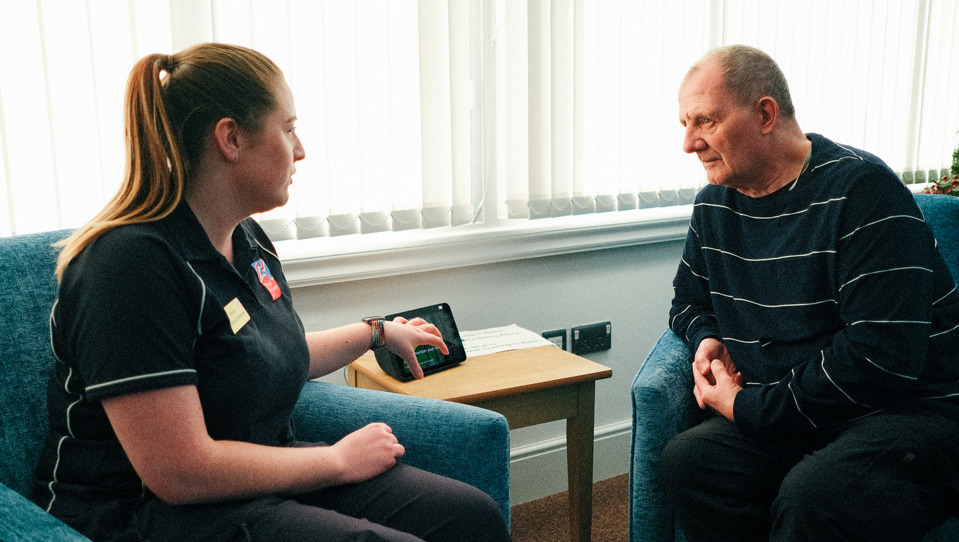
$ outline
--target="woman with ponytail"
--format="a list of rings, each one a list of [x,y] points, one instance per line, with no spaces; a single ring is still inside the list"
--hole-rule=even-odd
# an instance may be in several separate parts
[[[64,242],[56,270],[61,288],[51,316],[51,339],[57,360],[49,390],[50,427],[37,472],[37,503],[93,540],[207,541],[214,540],[372,540],[501,541],[509,538],[498,504],[470,486],[398,463],[405,450],[385,424],[371,424],[330,445],[296,441],[289,418],[304,382],[344,367],[373,346],[386,347],[403,357],[421,378],[413,349],[425,344],[447,349],[437,329],[423,320],[364,323],[307,333],[293,309],[290,293],[272,243],[250,216],[286,204],[295,164],[306,156],[296,132],[294,100],[281,71],[269,59],[251,49],[221,44],[200,44],[173,55],[149,55],[135,64],[128,82],[124,106],[126,162],[122,187],[105,208]]]

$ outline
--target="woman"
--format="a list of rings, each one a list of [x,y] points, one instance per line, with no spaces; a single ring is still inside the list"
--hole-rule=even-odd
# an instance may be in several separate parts
[[[294,441],[289,416],[305,381],[339,369],[373,346],[385,345],[408,361],[418,377],[423,377],[412,350],[421,343],[446,348],[437,329],[423,320],[362,323],[307,334],[293,309],[290,294],[272,244],[250,215],[285,204],[297,161],[306,156],[295,131],[296,115],[292,95],[279,68],[261,54],[238,46],[202,44],[173,55],[149,55],[135,65],[128,83],[125,107],[127,159],[124,182],[118,194],[97,217],[66,240],[58,263],[60,292],[51,317],[53,349],[58,359],[49,390],[51,426],[38,469],[38,503],[94,540],[509,540],[497,503],[475,488],[398,463],[405,450],[385,424],[371,424],[328,446]]]

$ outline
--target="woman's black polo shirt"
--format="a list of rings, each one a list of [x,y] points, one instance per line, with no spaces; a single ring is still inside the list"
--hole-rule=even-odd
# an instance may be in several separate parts
[[[91,517],[90,506],[125,507],[142,495],[141,484],[118,443],[99,401],[104,398],[180,385],[197,385],[209,434],[216,440],[236,440],[268,445],[287,445],[293,438],[289,417],[308,374],[309,356],[302,324],[293,308],[289,290],[271,242],[253,219],[244,220],[233,233],[234,265],[215,250],[189,206],[184,202],[168,217],[156,222],[120,227],[103,234],[66,268],[51,319],[52,345],[58,360],[49,387],[50,429],[38,467],[39,503],[70,523]]]

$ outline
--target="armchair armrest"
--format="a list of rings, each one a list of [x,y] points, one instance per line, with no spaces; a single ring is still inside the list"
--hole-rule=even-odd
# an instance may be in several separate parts
[[[641,366],[632,384],[633,436],[631,455],[629,513],[630,514],[630,542],[675,540],[685,540],[680,529],[675,528],[673,515],[666,504],[663,490],[656,474],[662,449],[672,437],[701,420],[703,416],[692,395],[693,381],[691,369],[692,355],[688,347],[668,328],[661,336]]]
[[[508,423],[501,414],[468,405],[356,388],[311,380],[304,387],[293,415],[296,434],[299,440],[335,442],[351,432],[371,422],[385,422],[407,450],[403,462],[431,472],[459,480],[481,489],[501,504],[505,519],[509,522],[509,468],[510,456]]]
[[[24,542],[44,542],[52,540],[68,542],[90,542],[89,540],[18,493],[4,485],[0,484],[0,518],[0,540]]]

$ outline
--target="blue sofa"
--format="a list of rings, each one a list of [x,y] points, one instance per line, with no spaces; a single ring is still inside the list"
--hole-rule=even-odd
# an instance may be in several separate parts
[[[629,504],[630,542],[650,542],[685,541],[685,537],[665,503],[662,487],[657,479],[656,472],[662,447],[676,434],[700,421],[704,414],[699,410],[691,393],[693,383],[691,370],[692,354],[683,342],[668,328],[659,339],[640,368],[632,384],[633,434],[629,483],[630,499]],[[939,195],[916,194],[915,198],[937,240],[939,249],[946,260],[954,277],[959,283],[959,198]],[[926,536],[926,542],[959,541],[959,519],[953,518]]]
[[[31,502],[33,474],[47,426],[46,391],[49,371],[54,363],[49,341],[48,317],[58,288],[54,274],[56,251],[50,246],[68,233],[63,231],[0,238],[0,297],[5,305],[0,313],[0,491],[0,541],[73,541],[88,540]],[[509,515],[509,431],[506,419],[500,414],[471,406],[359,389],[313,381],[306,383],[293,417],[298,439],[332,442],[372,421],[385,421],[407,448],[404,462],[469,483],[483,490],[500,503],[508,521]]]

